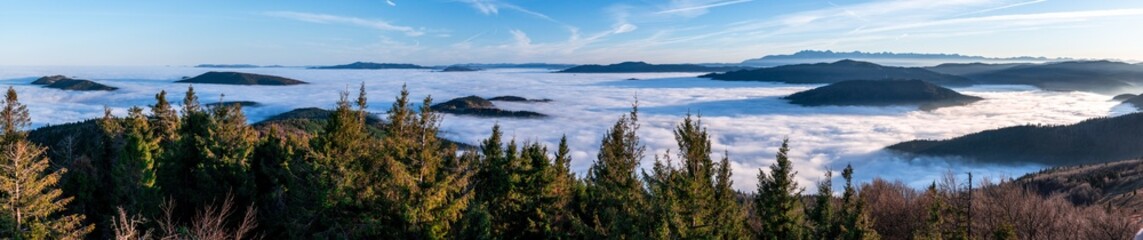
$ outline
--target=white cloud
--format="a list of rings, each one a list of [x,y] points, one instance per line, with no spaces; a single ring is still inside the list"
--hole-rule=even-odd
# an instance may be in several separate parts
[[[285,11],[265,12],[264,15],[314,23],[331,24],[343,24],[371,28],[384,31],[397,31],[409,36],[419,36],[425,33],[412,27],[395,25],[385,21],[364,19],[355,17],[349,17],[333,15]]]
[[[750,2],[754,0],[671,0],[670,4],[665,7],[666,9],[656,12],[658,14],[674,14],[689,17],[694,17],[706,14],[710,8]]]
[[[391,0],[385,0],[388,5],[393,6],[397,6],[397,4]]]

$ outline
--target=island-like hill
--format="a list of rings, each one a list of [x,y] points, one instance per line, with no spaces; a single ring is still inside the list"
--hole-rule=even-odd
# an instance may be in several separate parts
[[[35,85],[44,85],[45,88],[50,88],[75,91],[113,91],[118,89],[118,88],[105,85],[89,80],[67,78],[61,75],[54,75],[52,76],[48,76],[42,77],[32,82]]]
[[[1095,118],[1069,125],[1048,126],[1042,125],[1023,125],[984,131],[944,140],[914,140],[891,145],[887,149],[910,155],[948,157],[962,157],[968,160],[988,163],[1009,164],[1024,164],[1029,163],[1053,166],[1062,166],[1106,162],[1137,158],[1143,155],[1143,113],[1133,113],[1116,117]]]
[[[310,69],[427,69],[431,67],[428,67],[413,64],[393,63],[383,63],[361,62],[356,62],[348,64],[343,65],[325,66],[313,67]]]
[[[53,75],[51,76],[47,76],[41,77],[36,80],[35,80],[30,84],[37,85],[49,85],[58,81],[70,79],[72,79],[62,75]]]
[[[192,78],[183,79],[175,82],[182,83],[220,84],[241,85],[266,85],[277,86],[290,85],[307,84],[307,82],[283,77],[250,73],[232,72],[219,72],[211,71]]]
[[[826,84],[852,80],[897,79],[913,79],[922,80],[945,86],[966,86],[974,84],[971,80],[962,77],[934,72],[921,68],[915,68],[884,66],[872,63],[850,60],[842,60],[831,63],[803,64],[780,66],[776,67],[734,71],[723,73],[713,73],[700,76],[717,80],[740,81],[758,81],[792,83],[809,84]]]
[[[973,96],[963,95],[953,90],[920,80],[849,80],[835,83],[825,86],[792,94],[782,98],[789,100],[793,104],[808,106],[836,105],[841,106],[877,106],[900,105],[918,105],[921,109],[929,110],[941,107],[963,105],[978,101],[983,98]]]
[[[479,71],[479,69],[475,68],[467,67],[465,66],[453,65],[445,68],[440,71],[443,72],[468,72]]]
[[[1100,93],[1113,94],[1126,92],[1143,85],[1143,66],[1111,61],[1074,61],[1053,63],[1017,66],[1000,70],[963,75],[966,77],[983,84],[1014,84],[1031,85],[1046,90],[1069,91],[1087,91]]]
[[[873,62],[884,65],[903,66],[930,66],[943,63],[971,63],[975,62],[996,63],[1039,63],[1051,61],[1063,61],[1071,59],[1036,57],[1015,57],[1001,58],[952,54],[930,53],[904,53],[882,52],[863,52],[859,51],[847,52],[804,50],[793,54],[779,55],[769,55],[754,59],[744,60],[740,65],[763,67],[779,66],[783,65],[817,63],[822,62],[831,62],[846,59]]]
[[[735,66],[729,67],[712,67],[694,64],[650,64],[643,62],[622,62],[622,63],[606,65],[582,65],[562,70],[556,72],[563,73],[646,73],[669,72],[721,72],[748,69],[748,67]]]
[[[449,101],[431,106],[432,111],[460,115],[468,115],[482,117],[499,117],[522,118],[539,118],[546,117],[546,115],[539,113],[527,111],[512,111],[499,109],[490,101],[477,96],[468,96],[466,97],[456,98]]]
[[[489,101],[493,101],[516,102],[550,102],[553,100],[551,99],[546,99],[548,98],[540,99],[530,99],[522,97],[516,96],[507,95],[505,96],[501,96],[493,97],[488,99]]]

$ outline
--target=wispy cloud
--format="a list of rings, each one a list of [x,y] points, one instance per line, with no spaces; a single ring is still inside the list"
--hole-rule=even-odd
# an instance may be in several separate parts
[[[706,0],[673,0],[667,9],[657,12],[657,14],[678,14],[686,16],[696,16],[705,14],[709,8],[724,6],[742,3],[750,2],[754,0],[718,0],[714,1]]]
[[[397,4],[391,0],[386,0],[386,3],[391,6],[396,6]]]
[[[565,24],[556,20],[545,14],[534,11],[509,3],[493,0],[460,0],[460,2],[466,3],[485,15],[498,15],[501,8],[511,10],[528,15],[563,25]]]
[[[1048,1],[1046,0],[1033,0],[1031,1],[1021,2],[1002,6],[991,8],[974,11],[960,14],[953,17],[956,17],[979,14],[995,11],[1006,9],[1040,3]]]
[[[960,18],[922,22],[866,29],[858,32],[865,33],[871,33],[921,28],[930,28],[954,25],[967,25],[987,23],[1003,23],[1006,25],[1017,25],[1021,26],[1054,24],[1062,22],[1066,22],[1085,21],[1097,18],[1125,16],[1143,16],[1143,8],[1128,9],[1058,12],[1044,13],[1002,15],[979,17]]]
[[[421,36],[425,32],[414,27],[395,25],[385,21],[364,19],[355,17],[351,17],[323,14],[284,11],[265,12],[264,15],[289,19],[307,22],[327,24],[339,24],[352,25],[386,31],[394,31],[401,32],[409,36]]]

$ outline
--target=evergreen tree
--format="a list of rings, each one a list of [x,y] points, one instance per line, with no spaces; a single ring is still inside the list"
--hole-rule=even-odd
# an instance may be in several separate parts
[[[111,175],[115,184],[114,192],[117,204],[133,212],[144,212],[146,216],[154,213],[147,209],[159,205],[159,199],[155,183],[155,159],[159,150],[159,143],[160,139],[153,135],[151,126],[147,118],[143,113],[141,108],[134,107],[129,110],[129,115],[125,124],[123,149],[118,160],[114,162]]]
[[[166,99],[166,91],[162,90],[155,96],[156,102],[154,105],[150,106],[151,110],[151,116],[154,120],[155,124],[152,124],[152,131],[156,137],[160,139],[160,145],[164,147],[170,147],[174,142],[178,140],[179,117],[177,112]]]
[[[267,239],[297,239],[317,236],[307,236],[312,232],[325,229],[313,229],[309,223],[316,220],[314,215],[322,209],[320,204],[323,200],[319,193],[322,186],[314,183],[319,182],[314,170],[314,164],[306,159],[306,154],[311,151],[308,147],[306,135],[288,133],[277,125],[270,125],[265,132],[265,137],[253,151],[251,171],[254,180],[256,205],[259,210],[259,221]]]
[[[944,239],[942,236],[942,225],[944,225],[943,212],[946,207],[945,207],[943,199],[934,182],[927,189],[924,196],[928,201],[927,213],[925,219],[925,225],[914,234],[914,239],[928,239],[935,240]]]
[[[469,190],[469,183],[472,173],[468,171],[466,159],[456,157],[456,146],[446,146],[437,138],[440,116],[431,111],[432,97],[426,97],[422,104],[419,112],[414,112],[409,103],[407,88],[403,88],[390,110],[380,153],[383,168],[381,175],[385,177],[383,186],[384,205],[390,208],[387,216],[391,222],[376,234],[387,234],[389,238],[414,239],[445,239],[460,218],[473,195]]]
[[[748,235],[746,221],[746,212],[744,212],[742,206],[738,201],[738,191],[734,190],[732,186],[733,185],[731,169],[728,152],[724,152],[724,155],[717,167],[716,182],[715,181],[714,218],[711,224],[714,226],[714,237],[722,239],[745,239]]]
[[[652,174],[645,178],[651,193],[652,205],[656,214],[654,218],[658,223],[656,233],[660,234],[659,238],[723,238],[743,236],[741,216],[733,191],[730,186],[729,160],[725,157],[718,165],[712,160],[709,133],[702,127],[701,119],[696,120],[689,115],[676,127],[675,138],[679,148],[680,167],[676,168],[672,165],[669,153],[657,159]]]
[[[586,177],[587,185],[588,205],[591,212],[591,226],[593,230],[593,236],[587,236],[593,238],[622,239],[645,238],[645,234],[649,232],[644,214],[647,203],[647,194],[644,190],[642,183],[636,175],[636,170],[645,150],[636,133],[638,129],[637,107],[633,107],[631,113],[621,117],[605,135],[602,141],[597,159],[589,169]]]
[[[834,239],[838,238],[835,226],[835,220],[833,214],[832,203],[833,199],[832,184],[832,171],[827,170],[825,176],[818,184],[818,192],[814,199],[814,205],[808,214],[809,221],[813,224],[812,228],[813,232],[812,239]]]
[[[82,225],[84,219],[82,215],[64,214],[65,208],[73,199],[69,197],[63,197],[63,192],[55,186],[66,169],[56,170],[49,169],[49,160],[43,157],[45,149],[28,142],[23,128],[31,124],[25,104],[21,104],[14,89],[9,87],[3,102],[3,111],[0,111],[0,124],[3,128],[0,157],[0,237],[19,239],[80,239],[93,230],[93,226]]]
[[[342,92],[336,108],[326,122],[325,131],[313,140],[314,152],[317,165],[321,170],[322,178],[329,190],[327,204],[325,205],[351,207],[347,208],[337,207],[350,212],[335,213],[352,219],[358,217],[353,217],[358,210],[354,210],[379,199],[375,194],[378,190],[374,188],[378,185],[370,180],[377,166],[367,159],[367,155],[371,150],[374,143],[366,132],[364,120],[363,105],[359,105],[359,109],[353,109],[349,101],[347,92]],[[365,102],[362,95],[357,102],[361,103]]]
[[[30,125],[31,121],[26,105],[19,103],[18,97],[13,87],[9,87],[6,93],[3,102],[3,108],[0,112],[0,127],[3,131],[0,140],[0,144],[11,144],[26,138],[27,134],[24,130]]]
[[[856,187],[852,184],[853,170],[852,165],[848,165],[841,173],[846,182],[842,202],[842,207],[839,216],[841,219],[839,232],[841,239],[854,240],[862,240],[879,239],[880,237],[873,228],[872,220],[865,208],[864,201],[858,194]]]
[[[764,239],[801,239],[803,235],[801,224],[801,216],[798,212],[799,196],[801,191],[797,187],[797,183],[793,181],[796,174],[792,169],[791,162],[788,158],[788,138],[782,144],[776,156],[777,162],[770,167],[770,174],[760,170],[759,176],[758,193],[755,199],[755,208],[762,221],[762,229],[758,236]]]
[[[206,203],[218,201],[232,194],[240,205],[247,205],[251,203],[253,188],[253,180],[249,173],[250,159],[257,142],[257,132],[247,124],[240,104],[214,106],[210,108],[210,116],[205,135],[197,139],[195,148],[203,153],[200,164],[196,166],[194,178],[198,186],[200,199],[199,203]]]
[[[544,191],[544,198],[549,199],[544,209],[543,221],[546,226],[540,227],[548,238],[562,239],[579,238],[584,236],[580,233],[584,227],[583,222],[574,210],[580,202],[575,198],[578,193],[583,191],[584,187],[571,170],[570,166],[571,158],[566,136],[562,136],[554,156],[552,165],[544,176],[550,176],[551,181]]]

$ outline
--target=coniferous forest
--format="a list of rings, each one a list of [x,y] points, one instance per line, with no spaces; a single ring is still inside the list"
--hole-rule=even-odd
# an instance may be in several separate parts
[[[126,116],[114,116],[108,109],[104,118],[29,131],[31,120],[15,89],[8,88],[0,113],[0,238],[21,239],[1127,239],[1139,228],[1127,212],[1114,206],[1072,201],[1058,194],[1045,194],[1010,180],[981,180],[953,173],[924,189],[914,189],[901,182],[878,179],[864,183],[854,182],[852,166],[839,171],[842,189],[833,189],[833,172],[821,177],[814,193],[797,184],[787,144],[776,150],[774,165],[758,170],[756,190],[743,192],[732,188],[730,158],[712,159],[711,137],[698,115],[680,119],[674,131],[677,148],[663,153],[647,152],[640,141],[638,106],[620,117],[603,133],[598,153],[585,173],[575,174],[570,168],[570,150],[565,140],[554,146],[506,138],[498,126],[476,147],[461,146],[437,137],[441,116],[430,109],[431,97],[416,105],[403,88],[379,122],[366,111],[368,100],[363,86],[355,99],[345,91],[328,117],[249,124],[240,105],[200,106],[192,87],[179,105],[170,103],[164,91],[157,94],[153,105],[131,108]],[[639,166],[643,158],[655,159],[653,166]]]

